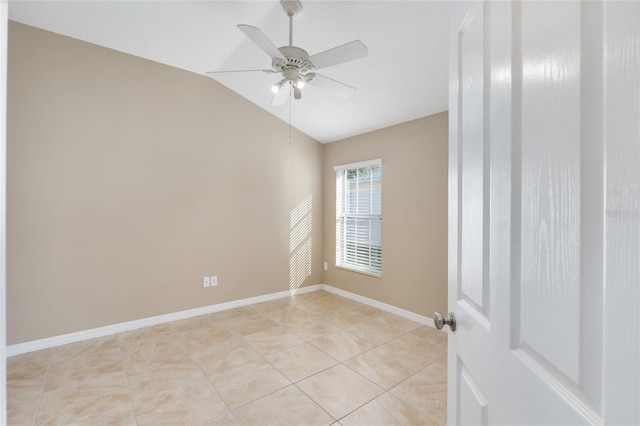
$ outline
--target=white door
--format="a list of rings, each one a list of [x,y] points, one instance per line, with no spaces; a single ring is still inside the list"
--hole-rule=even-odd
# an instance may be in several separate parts
[[[451,40],[449,226],[449,310],[455,313],[458,328],[449,334],[448,423],[453,424],[640,424],[640,2],[559,2],[477,2],[461,25],[456,26]]]

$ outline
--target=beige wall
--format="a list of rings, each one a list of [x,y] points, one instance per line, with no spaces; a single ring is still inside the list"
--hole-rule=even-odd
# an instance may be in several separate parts
[[[8,93],[8,216],[7,341],[11,344],[290,289],[290,215],[302,201],[311,198],[310,273],[302,285],[321,283],[322,213],[322,145],[295,131],[292,146],[287,145],[288,125],[208,78],[12,22],[9,28]],[[218,275],[219,287],[202,289],[202,276]],[[309,258],[304,254],[294,268],[306,276]]]
[[[328,262],[329,268],[323,275],[323,283],[423,315],[430,316],[436,311],[447,312],[447,212],[448,114],[445,112],[329,144],[324,146],[324,260]],[[374,277],[341,269],[335,267],[335,181],[334,165],[381,158],[383,162],[382,205],[383,222],[382,227],[383,262],[381,279]]]

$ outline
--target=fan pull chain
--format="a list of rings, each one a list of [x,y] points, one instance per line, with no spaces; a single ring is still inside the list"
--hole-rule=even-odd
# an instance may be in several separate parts
[[[292,87],[290,84],[289,91],[290,89],[289,98],[289,133],[288,142],[290,146],[292,143],[291,137],[292,129],[292,121],[291,117],[292,105],[292,98],[291,100],[292,94]]]

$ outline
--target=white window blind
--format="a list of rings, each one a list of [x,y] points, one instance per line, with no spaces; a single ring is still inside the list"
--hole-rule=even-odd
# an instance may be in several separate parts
[[[336,266],[370,274],[377,276],[381,276],[382,258],[381,235],[382,216],[381,212],[382,160],[372,160],[363,162],[344,165],[335,167],[336,177]]]

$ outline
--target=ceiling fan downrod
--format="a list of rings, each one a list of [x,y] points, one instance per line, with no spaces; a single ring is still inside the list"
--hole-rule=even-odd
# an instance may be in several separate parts
[[[310,68],[310,65],[306,59],[309,55],[303,50],[293,46],[293,20],[295,16],[301,14],[303,9],[302,3],[298,0],[280,0],[283,9],[289,19],[289,46],[280,48],[286,59],[282,60],[274,58],[272,67],[283,74],[283,79],[272,86],[273,92],[277,94],[285,83],[291,83],[295,99],[301,99],[301,90],[307,82],[301,72]]]
[[[293,18],[297,15],[301,14],[303,10],[302,3],[298,0],[281,0],[281,5],[283,9],[289,18],[289,47],[293,46]]]
[[[293,45],[293,14],[289,14],[289,46],[292,47]]]

